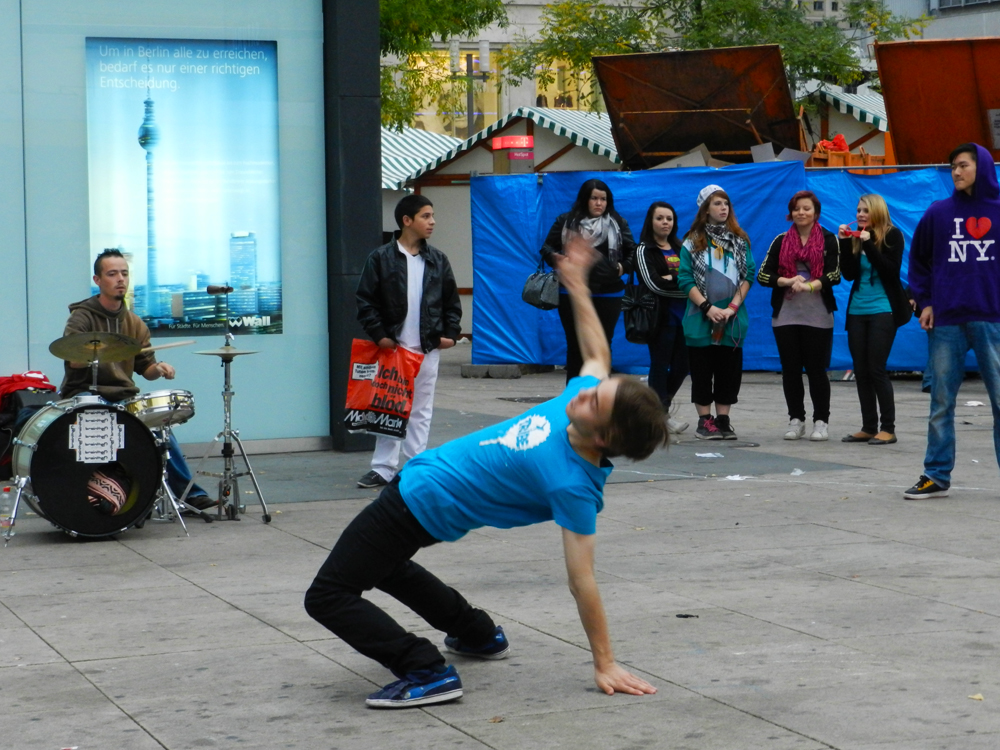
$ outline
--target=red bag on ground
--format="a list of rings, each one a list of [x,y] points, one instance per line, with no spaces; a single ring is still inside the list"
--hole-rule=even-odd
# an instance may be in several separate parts
[[[346,405],[345,427],[350,432],[368,432],[400,439],[405,438],[413,397],[413,385],[423,360],[423,354],[410,351],[400,346],[393,349],[382,348],[372,341],[353,339]]]

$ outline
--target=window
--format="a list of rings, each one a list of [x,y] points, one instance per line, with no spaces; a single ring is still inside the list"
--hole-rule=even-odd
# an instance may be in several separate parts
[[[813,11],[824,11],[824,0],[815,0],[813,4]]]
[[[831,12],[837,12],[839,9],[839,3],[835,1],[833,1],[830,8]]]

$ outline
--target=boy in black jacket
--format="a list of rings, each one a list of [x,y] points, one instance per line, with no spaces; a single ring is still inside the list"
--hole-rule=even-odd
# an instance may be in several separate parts
[[[399,201],[395,210],[395,218],[400,229],[398,237],[373,251],[366,262],[357,288],[358,319],[368,336],[382,348],[394,348],[398,346],[426,355],[414,384],[413,400],[406,437],[403,441],[378,435],[370,471],[358,481],[358,487],[373,488],[387,485],[398,472],[400,447],[405,461],[426,449],[431,421],[440,350],[454,346],[461,332],[461,305],[452,269],[446,255],[427,243],[435,225],[433,205],[425,196],[409,195]]]

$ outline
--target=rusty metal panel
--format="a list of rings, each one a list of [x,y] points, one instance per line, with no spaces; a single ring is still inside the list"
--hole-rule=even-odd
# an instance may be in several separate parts
[[[619,155],[627,169],[645,169],[705,144],[714,157],[733,162],[751,162],[750,147],[768,141],[780,147],[800,148],[799,129],[778,45],[593,57],[595,70],[610,119]]]
[[[982,38],[880,43],[875,46],[880,78],[898,164],[923,164],[942,163],[954,147],[965,142],[976,142],[991,150],[995,161],[1000,157],[1000,145],[991,132],[990,113],[992,109],[1000,129],[1000,38]]]

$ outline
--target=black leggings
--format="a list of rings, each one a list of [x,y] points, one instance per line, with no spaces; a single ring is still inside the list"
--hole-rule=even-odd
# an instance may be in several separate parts
[[[805,369],[809,384],[809,391],[813,406],[813,419],[829,423],[830,411],[831,387],[827,370],[829,366],[832,350],[833,330],[803,325],[786,325],[773,328],[782,369],[782,383],[789,417],[805,422],[806,416],[802,370]]]
[[[658,395],[665,409],[669,409],[672,401],[689,372],[689,362],[688,349],[682,327],[678,324],[670,324],[663,316],[660,321],[659,328],[655,338],[649,342],[650,364],[648,384]]]
[[[862,433],[876,434],[881,411],[881,430],[890,433],[895,433],[895,413],[893,388],[887,372],[886,366],[896,333],[896,327],[891,312],[871,315],[847,315],[848,346],[853,360],[855,379],[862,415]]]
[[[567,345],[566,367],[567,381],[579,375],[583,362],[577,335],[571,301],[568,294],[560,294],[558,313],[565,333]],[[610,349],[615,328],[621,311],[622,296],[614,297],[591,297],[605,334]]]
[[[713,404],[732,405],[737,403],[742,379],[743,348],[715,345],[703,347],[688,347],[692,394],[692,403],[702,406],[709,406]]]
[[[484,644],[494,635],[495,625],[486,613],[473,607],[456,591],[410,559],[420,548],[439,543],[419,523],[406,506],[399,492],[397,476],[345,529],[305,595],[307,613],[362,654],[379,662],[401,679],[410,672],[444,666],[444,659],[439,650],[428,640],[408,632],[383,610],[361,596],[362,592],[376,588],[399,600],[435,628],[470,644]]]

